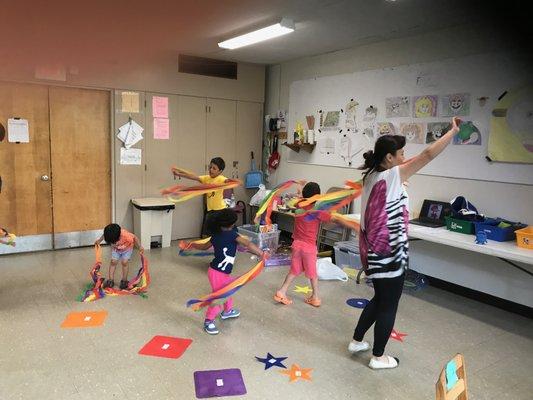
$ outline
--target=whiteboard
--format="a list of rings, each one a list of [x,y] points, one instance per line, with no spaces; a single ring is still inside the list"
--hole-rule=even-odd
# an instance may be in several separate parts
[[[390,122],[399,134],[400,123],[421,123],[427,129],[427,123],[450,121],[451,117],[443,117],[441,107],[446,95],[457,93],[467,93],[471,97],[468,115],[459,117],[465,121],[471,121],[478,128],[481,140],[481,145],[449,145],[442,154],[421,170],[421,174],[448,177],[527,184],[533,184],[533,165],[489,162],[486,158],[489,133],[489,122],[492,111],[502,93],[533,82],[533,70],[526,56],[507,53],[492,53],[445,60],[436,62],[410,65],[295,81],[290,86],[288,124],[290,130],[294,130],[298,121],[307,129],[306,116],[315,115],[315,133],[317,144],[312,153],[289,151],[288,162],[355,168],[363,164],[362,154],[373,147],[378,131],[378,122]],[[409,98],[412,103],[415,96],[437,95],[437,116],[431,117],[414,118],[411,103],[409,116],[387,118],[385,108],[386,98],[401,96]],[[318,131],[321,111],[324,119],[328,111],[341,110],[338,127]],[[352,124],[347,123],[347,105],[352,99],[359,104],[355,108],[355,129],[347,130]],[[408,143],[405,149],[408,158],[422,151],[428,144]],[[373,120],[367,110],[371,105],[378,109]],[[372,136],[361,132],[372,127]],[[488,98],[483,105],[478,101],[482,97]],[[290,134],[289,142],[294,141]]]

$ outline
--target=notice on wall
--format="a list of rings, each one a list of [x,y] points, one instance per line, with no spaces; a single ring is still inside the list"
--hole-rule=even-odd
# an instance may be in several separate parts
[[[134,145],[138,142],[143,139],[142,132],[145,130],[137,123],[133,119],[119,127],[119,131],[117,134],[117,138],[123,142],[125,147],[128,149]]]
[[[168,118],[169,113],[168,112],[168,97],[154,96],[153,95],[152,102],[152,114],[154,118]]]
[[[123,147],[121,148],[120,157],[120,164],[123,165],[141,165],[142,154],[142,150],[141,149],[133,148],[127,149]]]
[[[128,113],[139,113],[139,93],[137,92],[125,91],[121,93],[121,97],[122,101],[121,112]]]
[[[169,139],[170,129],[169,123],[169,119],[165,118],[154,118],[153,123],[154,135],[154,139],[167,140]]]
[[[24,119],[14,118],[10,118],[8,121],[8,141],[15,143],[29,143],[29,125],[28,120]]]

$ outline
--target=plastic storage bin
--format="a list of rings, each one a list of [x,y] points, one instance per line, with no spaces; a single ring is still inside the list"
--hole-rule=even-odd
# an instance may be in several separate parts
[[[261,226],[247,224],[237,228],[240,235],[248,237],[253,243],[263,250],[268,249],[272,252],[277,251],[278,247],[280,231],[277,229],[277,225],[273,224],[270,228],[264,228]],[[270,230],[270,232],[262,232],[262,230]]]
[[[483,232],[487,235],[487,239],[502,242],[507,241],[511,241],[515,239],[515,231],[526,227],[526,225],[505,220],[499,218],[495,219],[491,218],[487,218],[484,222],[474,222],[475,228],[475,233]],[[512,226],[502,228],[497,226],[502,222],[506,223]]]
[[[528,227],[521,229],[515,231],[518,248],[519,247],[527,249],[532,249],[533,251],[533,226],[528,226]]]
[[[353,241],[345,241],[341,242],[334,243],[335,263],[338,267],[342,268],[347,267],[361,269],[362,265],[360,259],[359,248],[357,242]]]
[[[474,222],[462,220],[447,216],[446,218],[445,216],[446,226],[448,230],[460,233],[467,234],[474,234]]]

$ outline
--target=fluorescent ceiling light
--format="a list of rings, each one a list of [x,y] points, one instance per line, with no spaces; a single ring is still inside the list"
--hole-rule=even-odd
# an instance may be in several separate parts
[[[286,19],[282,19],[281,22],[261,29],[218,43],[218,47],[226,49],[235,49],[267,40],[290,33],[294,31],[294,24],[292,20]]]

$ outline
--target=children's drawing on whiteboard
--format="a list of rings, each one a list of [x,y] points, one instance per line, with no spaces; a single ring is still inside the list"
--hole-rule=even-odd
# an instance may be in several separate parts
[[[338,128],[340,116],[340,111],[327,111],[324,118],[322,118],[323,113],[322,111],[320,121],[321,123],[321,129],[324,130],[333,130]]]
[[[413,99],[413,116],[416,118],[435,117],[437,114],[437,96],[433,95],[425,95],[423,96],[415,96]]]
[[[390,97],[385,99],[386,116],[387,118],[406,117],[410,117],[410,110],[411,106],[410,97],[404,96],[398,97]]]
[[[453,140],[453,144],[458,145],[481,145],[481,134],[478,128],[474,125],[472,121],[465,121],[460,124],[459,129],[460,129],[456,136],[454,136]]]
[[[388,122],[378,122],[378,136],[389,135],[395,135],[396,131],[395,127],[392,123]]]
[[[375,123],[377,116],[377,111],[378,111],[376,107],[372,105],[371,105],[365,109],[365,114],[363,118],[363,132],[362,132],[365,136],[369,138],[373,138],[374,136],[374,132],[376,124]]]
[[[441,116],[444,117],[462,116],[466,116],[470,114],[470,93],[457,93],[446,95],[441,97]]]
[[[372,146],[371,140],[365,135],[355,134],[357,135],[352,135],[344,134],[341,138],[339,144],[339,155],[347,165],[351,166],[354,157],[359,154],[366,150],[371,148]]]
[[[400,123],[400,135],[405,136],[408,143],[412,143],[425,144],[425,124],[419,123]]]
[[[347,102],[345,113],[346,111],[345,127],[348,131],[357,132],[356,113],[359,103],[352,98],[348,104]]]
[[[334,139],[327,136],[322,136],[322,137],[318,139],[318,145],[320,153],[324,155],[330,155],[335,154],[335,141]]]
[[[450,129],[450,123],[446,121],[447,122],[436,122],[428,123],[427,126],[426,142],[427,144],[435,142],[437,140]]]

